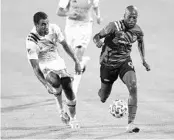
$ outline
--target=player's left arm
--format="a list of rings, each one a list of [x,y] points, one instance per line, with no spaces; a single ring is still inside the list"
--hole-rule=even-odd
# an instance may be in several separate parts
[[[147,63],[145,57],[145,52],[144,41],[143,36],[139,36],[137,40],[138,44],[138,47],[142,61],[143,64],[147,71],[150,71],[150,67]]]
[[[59,43],[63,46],[63,47],[67,54],[74,60],[75,64],[75,68],[76,72],[80,74],[82,70],[81,69],[80,62],[72,49],[67,43],[65,39]]]
[[[96,16],[97,22],[99,25],[101,22],[101,18],[99,4],[99,0],[94,0],[93,3],[93,8],[95,16]]]
[[[77,57],[72,49],[67,43],[62,32],[61,33],[61,29],[56,25],[54,25],[54,29],[56,34],[57,34],[58,43],[60,43],[63,47],[67,54],[74,60],[75,64],[75,68],[76,72],[80,74],[81,72],[80,62],[79,61]]]

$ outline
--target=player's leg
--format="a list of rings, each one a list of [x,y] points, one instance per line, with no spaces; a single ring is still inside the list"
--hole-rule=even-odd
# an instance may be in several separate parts
[[[86,48],[81,45],[79,45],[75,47],[74,51],[79,61],[82,61],[82,58],[85,52]]]
[[[79,125],[77,121],[76,120],[76,98],[72,88],[72,81],[70,77],[62,77],[61,80],[62,87],[65,93],[65,95],[67,98],[67,105],[69,110],[70,116],[70,126],[73,128],[79,128]]]
[[[78,23],[76,26],[76,30],[74,36],[74,45],[73,47],[78,58],[81,63],[82,67],[85,67],[86,66],[85,62],[86,57],[84,57],[84,54],[89,44],[90,40],[92,36],[92,22],[87,22],[85,23],[81,22],[83,23]]]
[[[50,72],[46,75],[46,79],[49,84],[55,89],[56,89],[56,93],[54,93],[55,98],[57,106],[59,111],[60,117],[62,121],[62,122],[67,124],[68,123],[70,119],[68,115],[64,110],[63,104],[62,101],[62,91],[61,80],[58,74],[55,73],[51,71],[52,72]]]
[[[83,74],[86,68],[86,66],[87,62],[91,59],[89,57],[85,57],[83,56],[81,63],[81,67],[83,68],[82,73],[82,74],[80,74],[75,73],[74,75],[73,86],[73,90],[76,96],[76,94],[77,94],[80,83],[82,76],[82,75]]]
[[[122,66],[120,72],[120,77],[124,83],[125,83],[129,91],[128,106],[128,126],[127,131],[130,132],[139,132],[139,128],[134,126],[133,124],[136,116],[137,108],[137,83],[135,71],[131,60],[129,60],[125,62]]]
[[[73,46],[75,53],[80,61],[81,66],[83,70],[83,73],[79,75],[77,74],[74,75],[73,88],[74,93],[77,94],[78,89],[82,76],[82,75],[85,71],[86,70],[86,66],[88,62],[90,59],[90,57],[86,56],[84,56],[85,51],[88,46],[89,43],[92,35],[92,23],[90,22],[86,23],[82,23],[76,26],[76,30],[74,36],[74,46]]]
[[[107,67],[103,65],[101,65],[100,68],[100,72],[101,84],[101,88],[99,90],[98,94],[102,103],[104,103],[106,101],[110,94],[112,89],[112,86],[114,82],[118,77],[117,70],[110,69]]]
[[[106,83],[101,82],[101,87],[98,92],[98,94],[102,103],[105,103],[111,92],[112,88],[112,84],[105,82]]]

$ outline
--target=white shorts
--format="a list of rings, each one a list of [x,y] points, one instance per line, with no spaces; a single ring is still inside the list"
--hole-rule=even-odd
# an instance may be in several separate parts
[[[93,23],[92,21],[88,22],[77,21],[75,20],[67,19],[65,28],[65,32],[66,38],[68,45],[69,45],[74,49],[75,47],[80,45],[81,46],[85,48],[87,48],[88,45],[90,41],[92,34],[92,27]]]
[[[47,75],[51,72],[57,73],[60,77],[60,78],[63,77],[71,76],[67,73],[66,68],[66,66],[64,60],[62,59],[58,59],[60,60],[55,60],[42,63],[39,63],[40,68],[42,72],[42,74],[43,72],[45,79]]]

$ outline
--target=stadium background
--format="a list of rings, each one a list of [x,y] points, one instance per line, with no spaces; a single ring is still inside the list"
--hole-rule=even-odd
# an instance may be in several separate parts
[[[174,139],[174,89],[173,85],[174,81],[174,73],[173,58],[174,49],[173,44],[174,22],[173,18],[174,8],[174,0],[148,0],[144,1],[136,0],[101,0],[100,5],[103,22],[99,27],[95,22],[94,25],[93,35],[97,32],[109,22],[120,19],[123,15],[125,7],[132,4],[138,7],[139,13],[138,23],[144,31],[147,62],[151,65],[151,71],[147,73],[141,63],[140,58],[136,44],[133,45],[132,56],[137,75],[138,83],[138,99],[139,99],[136,123],[140,126],[141,130],[139,134],[125,134],[125,127],[127,123],[127,118],[120,119],[116,119],[108,113],[109,104],[116,98],[127,100],[128,94],[126,87],[122,84],[121,79],[117,81],[114,86],[110,97],[105,104],[100,103],[97,92],[100,86],[99,71],[99,59],[100,49],[96,48],[91,40],[91,42],[85,54],[91,57],[87,70],[82,79],[78,95],[77,116],[81,123],[82,127],[79,131],[72,130],[64,126],[60,121],[53,96],[49,95],[41,83],[36,78],[27,60],[25,45],[25,38],[32,28],[33,24],[32,18],[34,13],[38,11],[45,11],[49,16],[50,22],[58,24],[63,30],[65,21],[63,18],[59,18],[55,13],[58,1],[38,0],[37,1],[31,0],[2,0],[1,3],[1,76],[1,139],[88,139],[141,139],[160,139],[158,138],[170,139]],[[62,55],[65,59],[68,69],[72,74],[74,67],[73,61],[63,51]]]

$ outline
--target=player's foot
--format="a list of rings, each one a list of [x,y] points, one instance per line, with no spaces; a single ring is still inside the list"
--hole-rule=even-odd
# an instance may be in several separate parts
[[[71,119],[69,123],[70,127],[73,129],[79,129],[80,127],[80,125],[78,121],[74,118],[75,119]]]
[[[84,56],[83,55],[82,60],[80,63],[82,68],[82,72],[83,74],[86,70],[86,66],[87,62],[91,59],[90,58],[89,56]]]
[[[136,124],[131,123],[129,124],[128,124],[126,132],[131,133],[138,133],[140,130],[141,129],[136,126],[134,125]]]
[[[70,122],[70,118],[67,112],[61,111],[60,116],[61,120],[64,124],[68,124]]]

